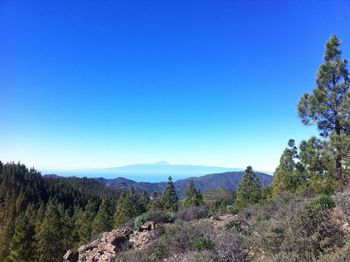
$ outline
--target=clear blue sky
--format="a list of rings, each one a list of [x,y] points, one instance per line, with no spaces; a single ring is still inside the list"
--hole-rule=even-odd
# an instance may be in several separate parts
[[[250,164],[256,169],[273,171],[278,163],[279,157],[290,137],[299,141],[316,133],[315,128],[303,127],[297,115],[296,107],[299,97],[314,86],[316,71],[322,60],[325,42],[333,32],[343,41],[343,55],[350,59],[350,0],[236,1],[229,0],[119,1],[64,0],[56,1],[0,0],[0,160],[5,161],[19,161],[37,168],[62,168],[105,167],[164,160],[174,163],[214,165],[230,167],[244,167]]]

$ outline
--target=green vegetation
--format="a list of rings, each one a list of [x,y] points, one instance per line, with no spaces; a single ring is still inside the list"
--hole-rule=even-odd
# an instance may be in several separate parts
[[[188,207],[199,206],[204,204],[202,194],[195,188],[193,180],[191,179],[188,183],[188,184],[185,190],[183,202],[183,207],[188,208]]]
[[[172,179],[173,178],[169,177],[168,182],[165,188],[164,187],[164,191],[160,200],[161,205],[164,210],[174,212],[178,210],[178,198],[175,187],[172,181]]]
[[[238,187],[235,204],[239,208],[247,207],[247,206],[258,203],[261,199],[262,190],[261,192],[261,190],[259,181],[254,172],[251,166],[248,166],[242,179]]]

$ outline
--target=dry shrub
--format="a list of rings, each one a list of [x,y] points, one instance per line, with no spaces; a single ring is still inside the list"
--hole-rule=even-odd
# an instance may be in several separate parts
[[[215,237],[214,242],[215,243],[214,250],[217,257],[221,261],[233,262],[246,261],[248,257],[248,252],[244,243],[244,239],[240,234],[234,233],[224,232],[220,234]]]
[[[185,221],[190,221],[195,219],[199,219],[208,217],[208,207],[203,205],[204,206],[192,207],[181,210],[180,211],[176,213],[176,218]]]

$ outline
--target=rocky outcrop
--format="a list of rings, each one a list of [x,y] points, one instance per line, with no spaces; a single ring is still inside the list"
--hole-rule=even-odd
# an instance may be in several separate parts
[[[130,240],[129,238],[130,243],[132,243],[132,247],[136,249],[142,249],[149,245],[157,236],[155,230],[155,225],[153,221],[146,221],[140,228],[138,231],[134,231],[130,236]]]
[[[70,262],[109,262],[114,261],[118,253],[124,250],[129,247],[130,243],[128,237],[129,228],[122,228],[120,229],[116,229],[109,232],[104,232],[101,237],[87,244],[80,247],[77,252],[70,250],[63,257],[65,261]]]
[[[155,225],[153,221],[146,221],[140,228],[139,230],[132,231],[131,229],[126,227],[113,230],[109,232],[104,232],[100,237],[93,241],[87,244],[80,247],[77,251],[69,250],[63,257],[64,261],[71,262],[110,262],[114,261],[118,254],[122,251],[129,248],[142,249],[146,247],[153,240],[156,238]]]

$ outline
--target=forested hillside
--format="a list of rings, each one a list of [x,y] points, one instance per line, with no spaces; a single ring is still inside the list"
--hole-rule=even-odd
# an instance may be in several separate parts
[[[183,198],[186,186],[190,180],[193,180],[196,188],[202,191],[206,190],[221,189],[225,189],[233,191],[237,190],[238,185],[245,172],[237,171],[235,172],[230,172],[210,174],[202,176],[186,178],[187,179],[181,179],[173,182],[175,186],[179,198]],[[135,192],[141,193],[145,191],[149,194],[156,192],[161,195],[166,182],[138,182],[128,179],[120,177],[113,179],[95,178],[95,180],[109,187],[117,189],[125,190],[133,188],[137,191]],[[272,176],[260,172],[256,172],[262,187],[269,185],[272,181]]]

